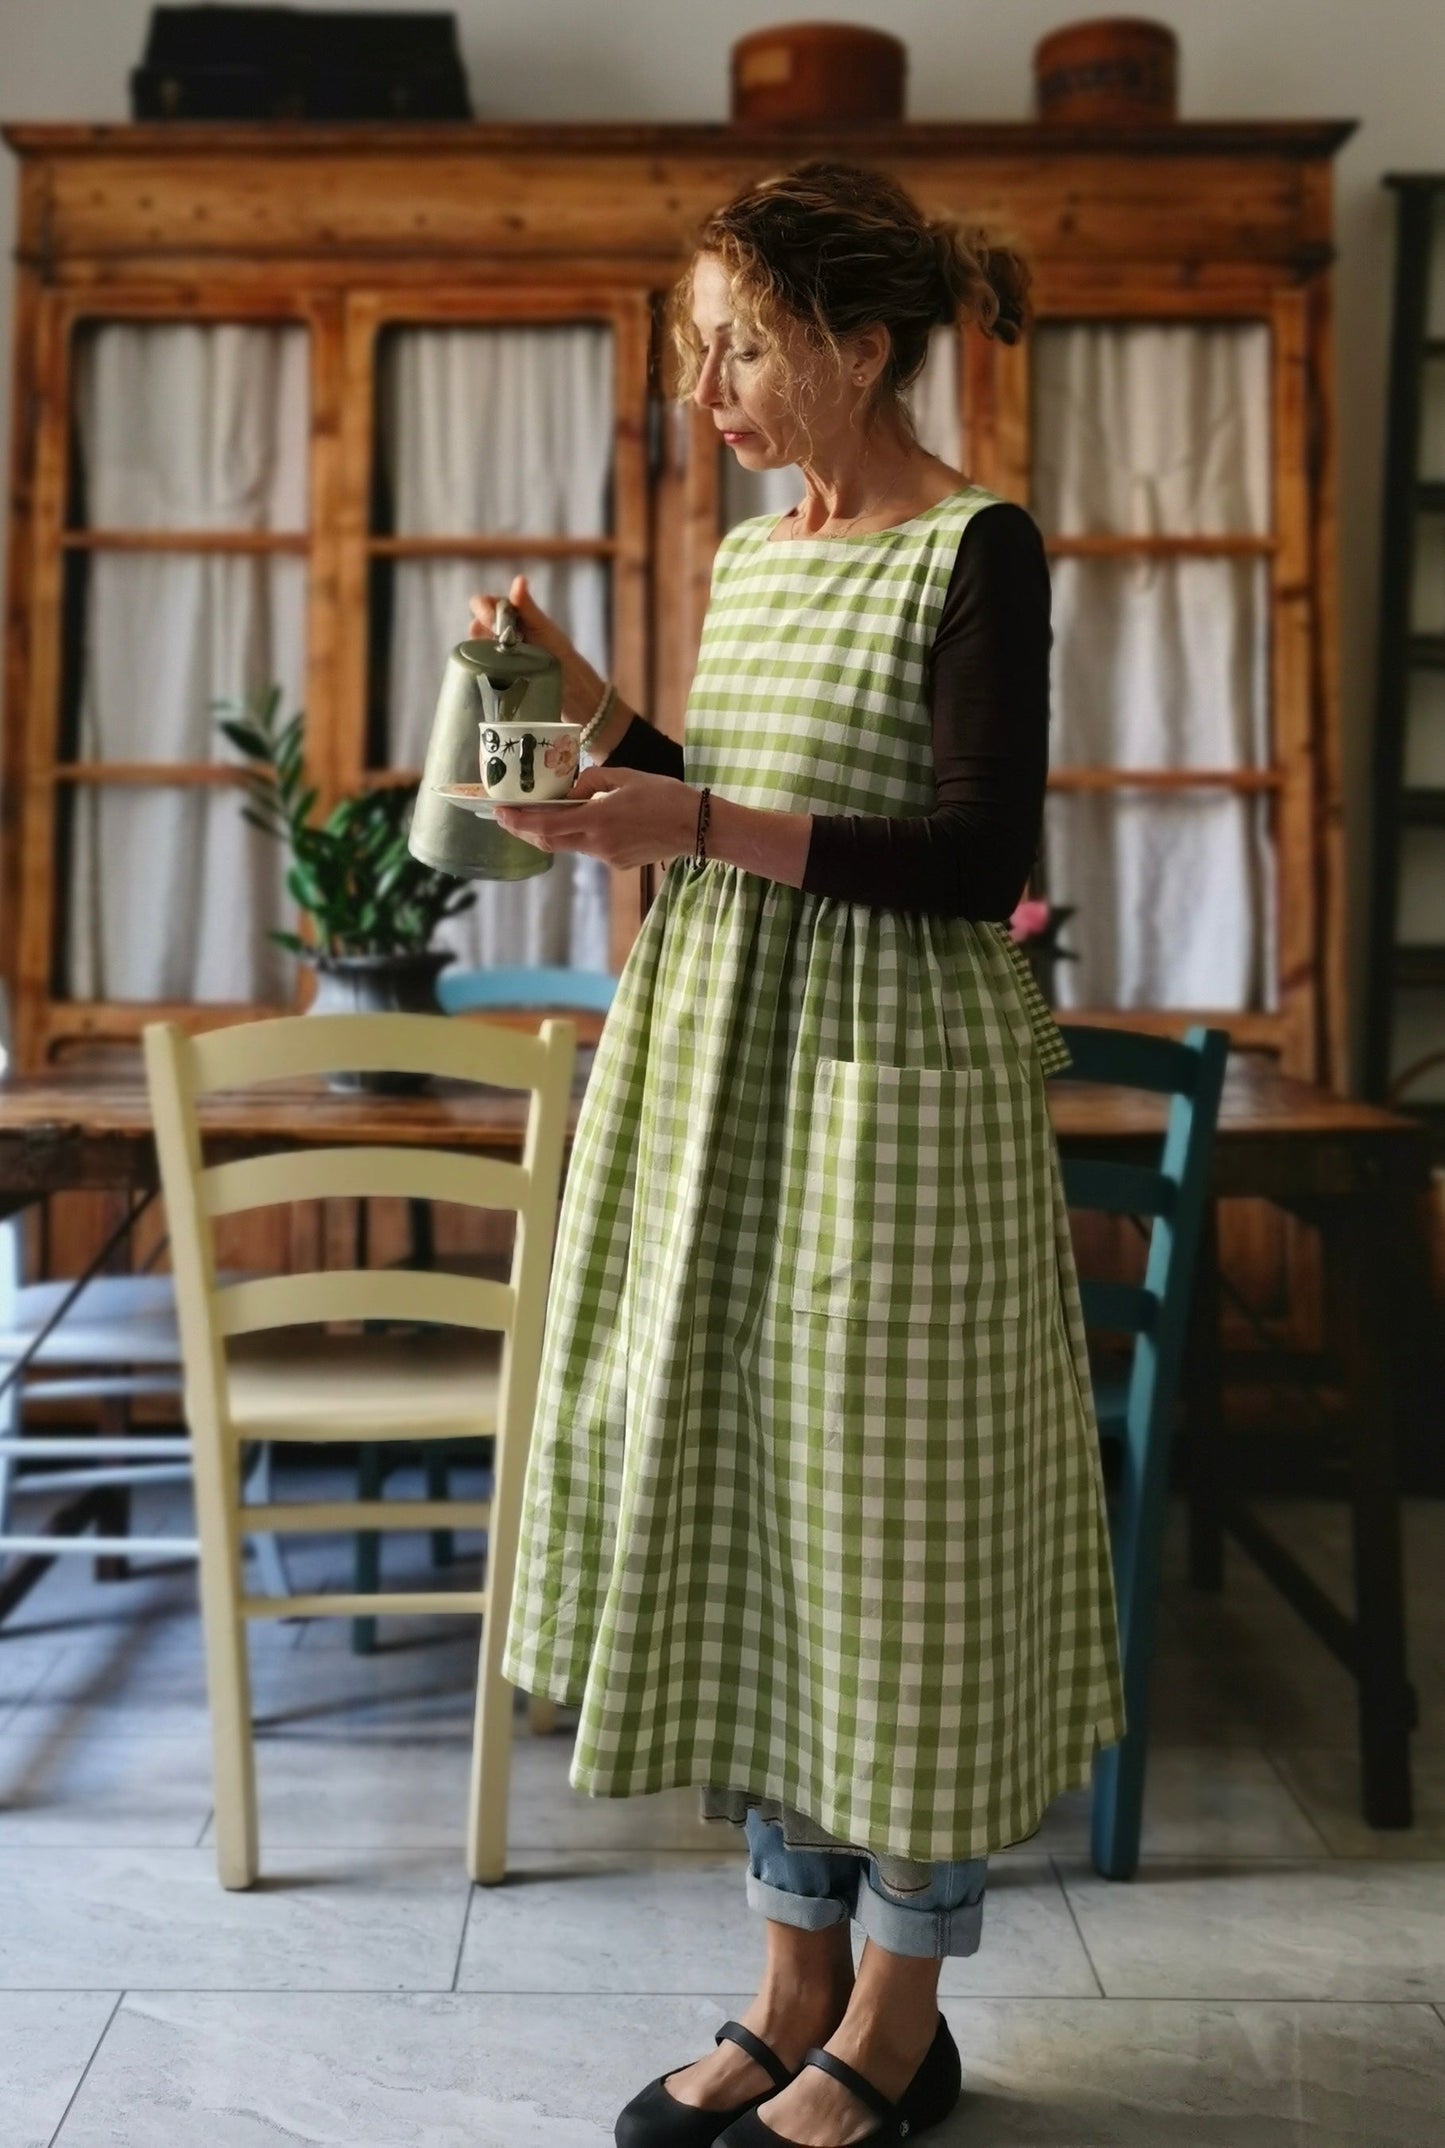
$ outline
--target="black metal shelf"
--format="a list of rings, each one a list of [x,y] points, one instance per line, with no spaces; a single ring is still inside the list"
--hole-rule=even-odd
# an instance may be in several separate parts
[[[1394,982],[1413,988],[1445,984],[1445,944],[1417,943],[1396,943],[1392,951],[1392,966]]]
[[[1445,216],[1445,173],[1388,174],[1396,199],[1396,249],[1384,471],[1372,802],[1373,834],[1366,976],[1363,1094],[1372,1102],[1390,1103],[1391,1059],[1398,992],[1445,986],[1445,917],[1438,919],[1439,942],[1403,944],[1397,939],[1404,830],[1445,826],[1445,788],[1404,782],[1405,736],[1412,676],[1422,670],[1445,670],[1445,633],[1415,631],[1409,617],[1422,513],[1445,512],[1445,477],[1420,475],[1426,365],[1445,356],[1445,337],[1433,332],[1445,294],[1431,291],[1437,222]]]

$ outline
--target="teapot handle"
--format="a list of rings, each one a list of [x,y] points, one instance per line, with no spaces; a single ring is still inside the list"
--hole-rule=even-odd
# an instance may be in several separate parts
[[[496,601],[495,610],[494,641],[499,648],[509,648],[522,640],[520,616],[515,606],[507,598],[500,598]]]

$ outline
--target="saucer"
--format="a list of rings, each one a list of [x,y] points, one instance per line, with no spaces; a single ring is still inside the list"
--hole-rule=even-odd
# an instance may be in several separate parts
[[[494,817],[498,801],[494,801],[480,784],[459,784],[438,787],[437,795],[481,817]],[[519,810],[523,811],[561,807],[579,807],[589,802],[588,798],[565,795],[552,800],[499,801],[504,810]]]

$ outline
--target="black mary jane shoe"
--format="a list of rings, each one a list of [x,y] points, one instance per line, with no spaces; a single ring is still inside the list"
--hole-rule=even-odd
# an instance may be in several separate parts
[[[892,2102],[850,2064],[820,2046],[809,2048],[802,2065],[813,2064],[833,2075],[880,2117],[880,2124],[853,2144],[850,2148],[884,2148],[884,2144],[905,2142],[944,2119],[959,2100],[962,2086],[961,2060],[946,2021],[940,2011],[933,2041],[919,2068],[897,2101]],[[717,2137],[716,2148],[801,2148],[773,2128],[754,2108]]]
[[[726,2037],[738,2043],[771,2077],[775,2085],[733,2106],[715,2109],[688,2106],[666,2092],[664,2081],[694,2061],[685,2061],[654,2079],[626,2105],[616,2120],[614,2137],[618,2148],[709,2148],[726,2128],[753,2112],[759,2103],[789,2085],[796,2076],[761,2037],[738,2021],[728,2020],[715,2032],[715,2044]]]

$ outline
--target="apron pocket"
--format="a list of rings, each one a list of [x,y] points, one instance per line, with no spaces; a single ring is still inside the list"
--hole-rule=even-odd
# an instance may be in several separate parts
[[[1008,1062],[943,1070],[818,1058],[809,1092],[799,1097],[780,1245],[787,1299],[799,1311],[911,1323],[960,1325],[1020,1318],[1037,1292],[1043,1257],[1052,1258],[1048,1182],[1028,1069]]]

